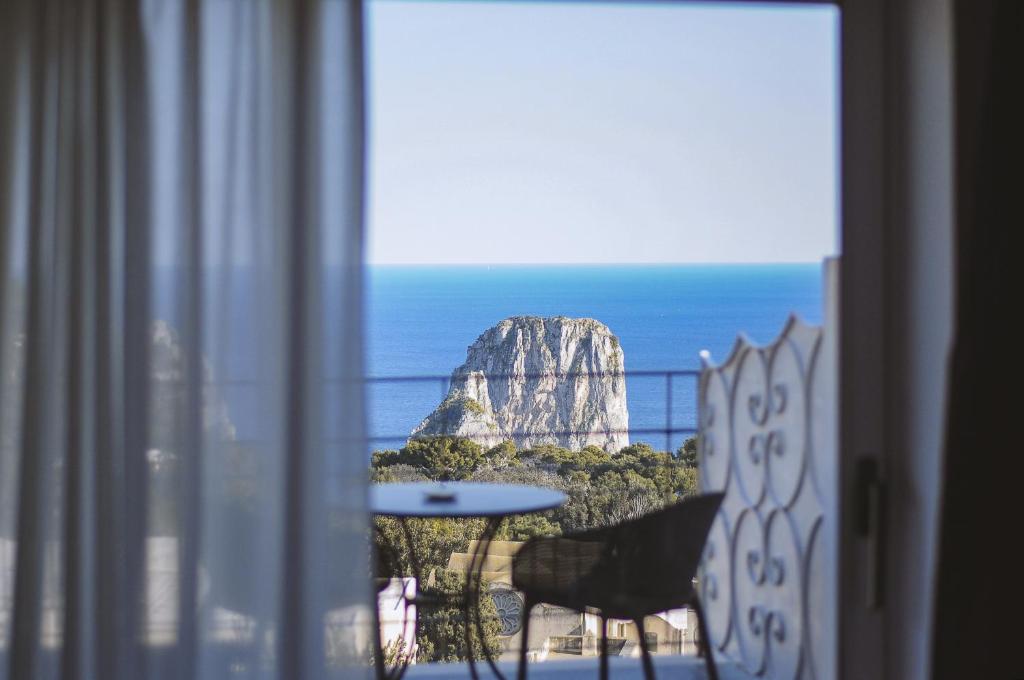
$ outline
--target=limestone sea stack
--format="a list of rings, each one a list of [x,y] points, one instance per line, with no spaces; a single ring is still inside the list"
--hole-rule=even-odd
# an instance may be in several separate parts
[[[628,445],[628,416],[623,351],[617,338],[604,323],[586,318],[516,316],[508,319],[487,330],[468,348],[466,362],[453,371],[450,389],[442,403],[414,429],[412,436],[443,435],[465,437],[487,447],[510,438],[520,449],[548,443],[576,450],[592,444],[612,453]]]

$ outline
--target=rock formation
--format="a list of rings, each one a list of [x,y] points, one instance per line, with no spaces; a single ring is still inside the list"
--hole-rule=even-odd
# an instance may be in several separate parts
[[[623,353],[618,340],[604,324],[592,319],[559,317],[545,318],[519,316],[507,319],[484,332],[468,349],[466,362],[454,370],[447,398],[413,431],[412,436],[441,435],[462,436],[488,447],[510,438],[520,448],[550,443],[575,450],[592,444],[614,453],[628,444],[628,417]]]

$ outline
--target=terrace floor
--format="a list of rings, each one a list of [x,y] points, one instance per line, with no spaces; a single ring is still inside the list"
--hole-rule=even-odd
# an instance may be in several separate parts
[[[599,677],[598,657],[588,657],[583,659],[561,660],[529,664],[528,677],[533,680],[594,680]],[[707,675],[703,659],[693,656],[655,655],[653,659],[657,677],[675,680],[706,680]],[[429,663],[412,665],[404,677],[412,679],[471,679],[467,663]],[[610,662],[610,677],[614,680],[643,680],[644,676],[640,658],[611,657]],[[717,666],[721,680],[748,680],[752,677],[733,662],[720,659]],[[507,680],[516,679],[517,666],[516,662],[501,662],[497,665]],[[496,680],[490,669],[485,663],[477,667],[481,678],[485,680]]]

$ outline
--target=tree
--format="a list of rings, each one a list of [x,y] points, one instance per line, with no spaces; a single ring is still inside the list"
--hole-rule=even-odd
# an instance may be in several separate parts
[[[697,493],[696,470],[667,452],[657,451],[647,444],[642,442],[620,449],[619,454],[613,458],[611,463],[594,470],[597,475],[609,470],[630,470],[654,482],[664,504],[668,504]]]
[[[524,541],[537,536],[556,536],[562,533],[560,525],[547,515],[554,513],[532,513],[525,515],[516,515],[508,519],[501,527],[496,536],[497,540],[516,541]]]
[[[524,460],[531,460],[537,463],[557,468],[558,472],[563,475],[576,470],[588,470],[600,465],[611,463],[612,457],[607,452],[597,446],[588,446],[578,451],[574,451],[553,445],[539,445],[527,450],[520,452],[519,457]]]
[[[585,471],[574,471],[563,477],[565,485],[563,489],[568,497],[568,501],[555,511],[555,517],[564,532],[573,532],[601,525],[598,512],[592,498],[592,485],[590,473]]]
[[[697,450],[697,439],[694,437],[689,437],[679,448],[676,453],[676,458],[687,467],[694,468],[698,467]]]
[[[431,479],[444,481],[463,479],[478,467],[484,459],[482,447],[471,440],[462,437],[432,436],[412,439],[399,451],[380,451],[373,454],[371,465],[375,468],[389,467],[400,464],[408,465],[421,470],[425,476]]]
[[[501,469],[509,467],[513,467],[521,465],[515,444],[510,440],[504,440],[503,442],[487,450],[484,455],[484,464],[493,469]]]
[[[645,442],[637,442],[621,449],[620,450],[618,456],[620,457],[629,456],[636,457],[641,456],[645,456],[657,453],[653,447]]]
[[[412,440],[402,449],[374,453],[371,476],[376,481],[409,481],[417,479],[467,479],[480,482],[523,484],[558,489],[569,497],[564,506],[545,513],[514,516],[503,524],[496,537],[502,540],[523,541],[538,535],[553,535],[615,524],[638,517],[697,493],[696,442],[691,438],[675,453],[660,451],[641,441],[612,454],[592,445],[576,451],[552,445],[539,445],[518,452],[510,440],[486,450],[466,439],[440,436]],[[439,576],[438,588],[459,591],[463,576],[445,570],[452,552],[465,552],[471,540],[479,538],[484,526],[482,519],[423,519],[406,521],[419,560],[422,578],[433,572]],[[440,606],[419,613],[418,658],[427,661],[451,661],[466,658],[461,610],[453,606]],[[412,575],[411,555],[402,528],[395,519],[379,518],[377,538],[381,549],[392,547],[392,575]],[[485,643],[497,645],[498,622],[492,616],[493,602],[486,596],[481,603],[490,622]]]
[[[383,645],[382,654],[385,669],[392,669],[402,665],[406,665],[410,659],[410,654],[406,647],[406,642],[404,637],[399,637]],[[375,657],[371,654],[369,657],[371,665],[375,663]]]
[[[593,507],[594,526],[608,526],[641,516],[658,509],[665,504],[654,482],[629,469],[621,471],[609,470],[596,477],[593,481],[589,501]]]
[[[413,576],[419,566],[421,578],[426,578],[431,570],[446,569],[450,556],[454,553],[464,552],[468,549],[470,541],[479,538],[484,528],[484,520],[475,518],[455,519],[430,518],[404,520],[413,543],[411,553],[406,534],[398,520],[388,517],[379,517],[375,519],[376,539],[379,551],[389,551],[392,573],[385,576]],[[413,554],[419,561],[419,565],[413,563]]]
[[[421,469],[404,463],[400,463],[394,465],[371,468],[371,472],[370,477],[372,482],[405,483],[426,481],[428,478]]]
[[[459,606],[449,603],[437,606],[417,607],[417,640],[418,648],[417,659],[422,662],[448,662],[465,660],[467,656],[465,636],[465,614]],[[482,658],[484,649],[494,658],[500,653],[499,635],[501,626],[493,600],[488,594],[487,583],[481,585],[480,614],[483,631],[482,639],[473,620],[470,625],[473,655],[476,660]],[[444,571],[437,580],[437,586],[441,591],[449,593],[461,593],[465,585],[465,578],[462,574]]]

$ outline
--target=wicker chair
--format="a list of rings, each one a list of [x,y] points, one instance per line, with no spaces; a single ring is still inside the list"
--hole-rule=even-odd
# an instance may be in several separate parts
[[[613,526],[556,537],[542,537],[529,540],[513,558],[512,585],[524,594],[522,641],[518,678],[525,680],[530,612],[533,606],[542,602],[580,611],[597,611],[602,624],[600,660],[601,680],[608,678],[607,618],[632,620],[637,626],[645,676],[653,680],[654,670],[644,632],[644,616],[684,606],[692,607],[697,615],[701,649],[710,679],[717,680],[717,673],[709,646],[706,622],[693,582],[707,536],[723,497],[719,492],[688,499],[651,514]]]

